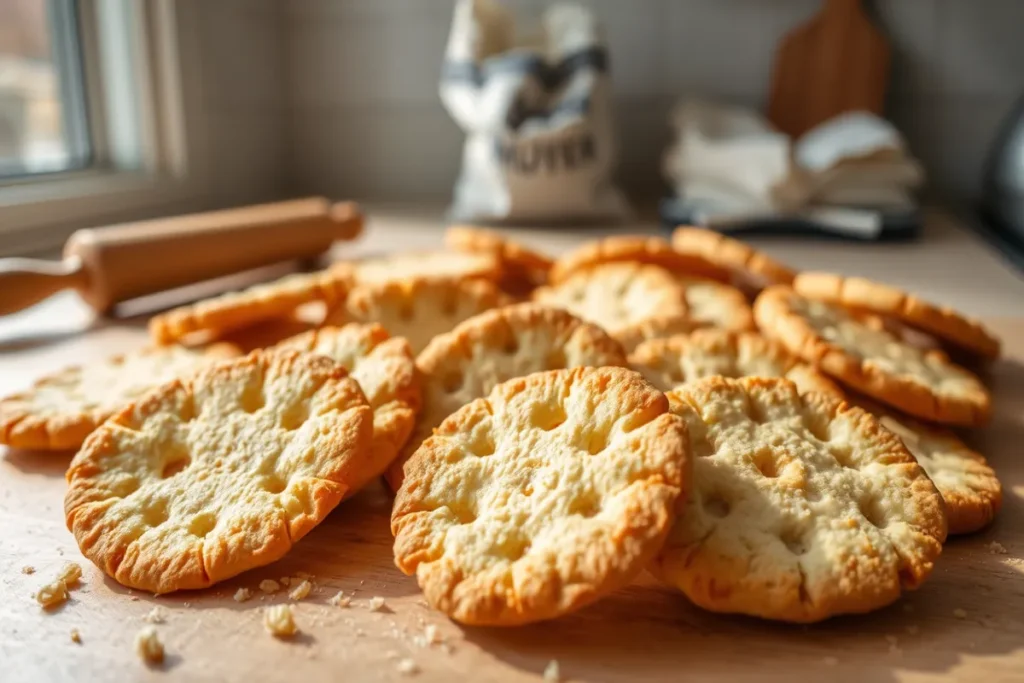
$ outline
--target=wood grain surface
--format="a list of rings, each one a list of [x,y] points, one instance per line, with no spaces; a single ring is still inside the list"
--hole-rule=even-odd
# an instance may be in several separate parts
[[[865,14],[860,0],[824,0],[823,7],[817,15],[785,36],[779,44],[774,64],[768,110],[769,118],[776,127],[795,138],[817,125],[842,113],[860,110],[882,115],[888,79],[890,50],[886,39]]]
[[[997,410],[992,425],[969,436],[972,443],[991,460],[1004,485],[1005,505],[994,526],[979,535],[950,539],[929,582],[894,605],[870,615],[837,618],[815,626],[797,627],[703,612],[647,576],[579,613],[549,623],[510,629],[460,627],[423,604],[414,579],[401,574],[393,565],[388,521],[391,501],[383,487],[375,487],[342,504],[283,560],[207,590],[158,597],[122,588],[83,558],[63,521],[64,471],[72,455],[0,450],[0,681],[342,681],[537,681],[550,660],[558,660],[564,681],[695,680],[701,681],[998,681],[1024,678],[1024,464],[1020,452],[1024,437],[1024,318],[989,321],[1006,344],[1006,357],[989,370]],[[145,342],[141,321],[95,324],[87,320],[73,302],[56,302],[24,332],[0,336],[0,395],[24,387],[37,376],[58,367],[131,349]],[[263,628],[261,608],[288,600],[286,592],[262,597],[260,580],[311,573],[317,589],[294,608],[301,635],[289,642],[272,638]],[[59,610],[44,613],[31,595],[69,560],[84,568],[83,584]],[[166,622],[155,626],[167,650],[164,666],[148,669],[135,654],[133,640],[155,605],[168,611]],[[354,598],[349,608],[332,607],[327,600],[340,589]],[[436,625],[441,643],[427,646],[421,639],[426,625]],[[231,599],[237,587],[251,588],[257,597],[240,604]],[[417,665],[414,676],[399,672],[399,662],[407,657]],[[376,595],[386,599],[386,609],[371,612],[367,601]],[[80,631],[82,644],[71,642],[71,629]],[[1006,548],[1006,555],[992,551],[993,541]],[[35,567],[35,574],[22,574],[25,565]]]

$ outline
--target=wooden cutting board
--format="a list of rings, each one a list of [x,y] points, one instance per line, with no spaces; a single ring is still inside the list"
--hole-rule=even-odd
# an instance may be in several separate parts
[[[1019,452],[1024,433],[1024,318],[989,322],[1004,341],[1006,357],[991,370],[996,411],[992,425],[971,438],[999,472],[1006,502],[994,526],[978,535],[950,539],[929,582],[890,607],[869,615],[844,617],[804,628],[704,612],[647,576],[579,613],[548,623],[511,629],[461,627],[423,604],[416,582],[393,567],[389,521],[391,498],[381,487],[371,489],[344,503],[280,561],[206,590],[157,597],[120,587],[82,557],[63,520],[64,472],[71,456],[0,449],[0,682],[17,683],[128,681],[245,681],[416,681],[446,683],[465,681],[539,681],[549,661],[556,658],[566,681],[868,681],[1018,681],[1024,666],[1024,464]],[[147,342],[143,321],[100,323],[98,328],[44,344],[0,333],[0,395],[19,389],[54,368],[130,350]],[[284,592],[259,599],[259,580],[312,573],[317,589],[294,608],[302,635],[290,642],[275,640],[263,630],[261,608],[288,600]],[[44,614],[31,595],[67,561],[77,561],[84,569],[83,584],[63,608]],[[166,623],[155,626],[168,651],[164,668],[148,670],[134,654],[133,639],[155,605],[168,611]],[[413,248],[438,246],[441,236],[426,222],[402,221],[382,228],[375,249],[400,244]],[[77,324],[85,307],[70,295],[40,311],[31,329]],[[796,246],[786,252],[809,252],[793,266],[837,266],[833,252],[856,264],[868,259],[867,253],[813,245]],[[583,237],[547,232],[540,246],[559,252]],[[338,589],[355,598],[347,610],[327,604]],[[443,642],[429,646],[420,639],[427,625],[435,625]],[[258,597],[242,604],[231,599],[238,587],[252,588]],[[399,673],[398,661],[411,658],[420,670],[414,677]],[[379,613],[367,609],[371,596],[385,597],[387,608]],[[974,264],[955,248],[946,261]],[[69,640],[73,627],[81,632],[82,644]],[[916,247],[918,263],[933,263]],[[20,572],[26,564],[37,569],[31,576]],[[1008,554],[992,552],[996,541]],[[921,275],[946,272],[937,266]]]
[[[890,49],[886,39],[865,14],[860,0],[825,0],[822,10],[806,23],[796,28],[781,41],[775,59],[768,109],[769,118],[776,127],[795,138],[817,125],[839,114],[850,111],[861,110],[882,115],[888,79]]]

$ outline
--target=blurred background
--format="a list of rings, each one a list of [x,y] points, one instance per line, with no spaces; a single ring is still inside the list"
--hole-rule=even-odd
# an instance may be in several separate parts
[[[212,208],[312,194],[389,202],[447,203],[459,170],[464,135],[438,100],[438,82],[454,5],[448,0],[185,0],[144,3],[127,0],[0,0],[0,254],[19,253],[60,243],[72,228],[170,211]],[[585,3],[604,25],[610,57],[613,112],[619,150],[616,179],[634,206],[655,201],[668,193],[661,160],[674,135],[668,121],[674,103],[684,97],[699,96],[764,110],[779,38],[821,9],[822,0],[593,0]],[[975,199],[981,193],[986,157],[1024,87],[1024,2],[1013,0],[876,0],[864,3],[875,24],[889,40],[892,56],[884,113],[902,133],[911,152],[926,169],[928,196],[951,203]],[[546,3],[536,0],[504,1],[526,21],[535,21]],[[86,172],[89,188],[70,184],[75,171]],[[99,188],[103,201],[89,201]]]

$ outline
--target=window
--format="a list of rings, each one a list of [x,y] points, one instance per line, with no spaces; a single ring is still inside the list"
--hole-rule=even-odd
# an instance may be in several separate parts
[[[80,47],[78,19],[74,0],[3,0],[0,4],[0,179],[80,169],[89,165],[91,149],[85,102],[82,55]]]
[[[209,192],[207,173],[200,56],[195,43],[205,3],[167,0],[0,0],[0,257],[57,248],[74,229],[149,217],[171,206],[182,212],[203,208]]]

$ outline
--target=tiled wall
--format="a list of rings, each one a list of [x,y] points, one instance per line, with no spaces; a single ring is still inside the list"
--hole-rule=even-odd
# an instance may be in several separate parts
[[[279,0],[178,0],[194,3],[188,15],[196,25],[182,28],[195,33],[184,37],[185,44],[197,50],[202,86],[202,137],[205,142],[210,183],[208,204],[228,206],[268,200],[282,196],[287,190],[284,144],[287,133],[286,118],[287,102],[284,84],[285,42],[289,35],[282,25],[283,7]]]
[[[437,78],[451,13],[451,0],[283,0],[282,36],[265,35],[271,46],[283,42],[281,66],[272,64],[267,51],[258,51],[256,64],[249,54],[223,54],[234,67],[223,71],[224,83],[212,86],[229,94],[239,79],[283,79],[285,115],[284,157],[289,190],[344,196],[416,200],[448,197],[457,170],[462,136],[437,101]],[[619,132],[623,150],[620,175],[633,196],[660,194],[660,157],[669,135],[666,119],[671,103],[683,95],[705,95],[762,107],[765,101],[774,49],[780,35],[815,12],[821,0],[590,0],[606,24],[611,50]],[[999,123],[1024,89],[1024,0],[878,0],[869,4],[895,48],[888,110],[930,172],[935,188],[967,196],[977,188],[985,151]],[[224,145],[244,154],[230,165],[253,173],[250,156],[269,153],[246,148],[274,120],[272,112],[240,127]],[[540,0],[519,0],[506,3],[529,12],[547,4]],[[262,97],[270,93],[250,83],[246,97]],[[251,111],[236,99],[229,104]]]

